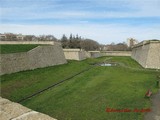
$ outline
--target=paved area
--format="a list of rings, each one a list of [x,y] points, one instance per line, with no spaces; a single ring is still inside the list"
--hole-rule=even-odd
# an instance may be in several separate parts
[[[148,113],[145,114],[144,120],[160,120],[160,89],[158,93],[159,94],[154,95],[151,99],[152,101],[152,105],[151,109],[152,111]]]
[[[15,103],[1,97],[0,98],[0,120],[57,120],[47,115],[34,111],[21,105],[17,103]]]

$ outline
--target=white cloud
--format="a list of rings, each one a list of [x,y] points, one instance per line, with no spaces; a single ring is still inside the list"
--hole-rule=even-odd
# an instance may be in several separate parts
[[[160,11],[159,7],[160,5],[160,1],[158,0],[126,0],[114,1],[114,2],[106,0],[93,0],[95,1],[90,1],[90,4],[86,4],[89,6],[78,4],[80,6],[73,6],[75,5],[70,6],[70,7],[64,4],[57,4],[56,2],[52,3],[54,5],[46,5],[44,2],[40,3],[38,1],[36,5],[33,1],[33,5],[20,7],[10,6],[12,7],[5,7],[1,8],[1,16],[2,18],[15,19],[40,19],[49,18],[56,19],[54,18],[69,19],[81,19],[104,18],[117,18],[136,17],[160,17]],[[99,9],[95,6],[103,7],[107,6],[106,7],[106,8],[111,6],[112,9],[107,11],[104,7],[103,9],[104,9],[103,13],[100,9],[100,11],[95,11]],[[114,11],[114,10],[117,6],[119,9],[122,5],[122,11]],[[86,10],[87,6],[89,8],[91,8]],[[49,10],[47,9],[50,8]]]
[[[88,38],[94,39],[103,44],[107,43],[116,42],[116,43],[125,41],[129,37],[134,37],[140,40],[149,39],[153,39],[155,38],[160,39],[160,23],[158,23],[156,19],[156,23],[150,23],[154,18],[160,18],[160,10],[159,8],[160,4],[160,0],[100,0],[87,0],[86,5],[84,1],[82,5],[81,2],[77,1],[79,3],[68,1],[71,3],[61,2],[56,3],[56,0],[52,3],[43,1],[41,2],[38,1],[28,2],[26,6],[24,1],[19,4],[19,2],[14,3],[10,3],[10,1],[4,6],[0,8],[1,12],[1,20],[3,20],[0,25],[0,32],[8,32],[28,34],[33,34],[37,35],[42,34],[52,34],[56,36],[54,37],[60,38],[64,34],[70,35],[70,33],[77,34],[77,33],[83,37]],[[142,18],[139,23],[132,19],[131,24],[126,18]],[[124,18],[122,23],[126,22],[125,24],[121,24],[118,22],[118,18]],[[113,21],[109,20],[107,25],[107,18],[116,18],[117,21]],[[131,25],[133,21],[137,25],[135,26]],[[145,22],[145,17],[149,18],[149,22],[146,20]],[[38,23],[42,23],[45,25],[38,25]],[[41,21],[36,20],[41,18]],[[98,22],[103,20],[103,23]],[[113,23],[115,24],[109,24],[109,22]],[[47,20],[44,19],[49,19],[49,23]],[[94,20],[98,18],[98,21]],[[20,25],[19,20],[21,23]],[[89,22],[92,21],[92,23]]]
[[[90,11],[59,11],[55,11],[43,13],[37,12],[39,13],[33,12],[29,12],[21,11],[21,9],[15,12],[17,14],[12,13],[15,11],[13,10],[2,10],[2,14],[1,15],[3,19],[7,19],[7,18],[11,20],[14,19],[20,20],[37,19],[92,19],[99,18],[97,19],[112,18],[130,18],[153,17],[160,17],[160,9],[156,10],[157,9],[144,8],[138,11],[126,12],[128,11],[123,12],[113,11],[94,12]]]

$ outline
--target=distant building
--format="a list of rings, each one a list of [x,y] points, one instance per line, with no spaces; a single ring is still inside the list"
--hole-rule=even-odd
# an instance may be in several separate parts
[[[25,36],[21,34],[5,33],[3,34],[0,33],[0,40],[3,41],[15,41],[20,40],[18,41],[23,41]]]
[[[6,39],[6,35],[4,34],[0,34],[0,40],[5,40]]]
[[[132,47],[137,44],[138,44],[138,41],[133,38],[128,38],[127,41],[127,45],[128,47]]]
[[[17,34],[19,35],[16,35],[17,40],[24,40],[24,38],[25,36],[21,34]]]
[[[108,45],[100,45],[100,48],[99,46],[100,51],[107,51],[108,49]]]

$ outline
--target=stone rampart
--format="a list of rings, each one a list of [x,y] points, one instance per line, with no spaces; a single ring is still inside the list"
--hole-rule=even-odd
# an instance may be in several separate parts
[[[131,52],[129,51],[101,51],[102,56],[131,56]]]
[[[49,45],[45,46],[39,46],[27,52],[17,53],[6,54],[2,54],[0,55],[1,71],[1,75],[6,74],[14,73],[17,72],[27,70],[32,70],[38,68],[42,68],[44,67],[57,65],[66,63],[67,62],[64,56],[64,54],[61,46],[59,45]]]
[[[94,58],[101,57],[101,55],[100,51],[87,51],[80,49],[63,49],[65,56],[66,59],[71,60],[83,60],[87,58]]]
[[[39,44],[50,45],[54,45],[56,44],[60,45],[60,43],[59,42],[51,41],[0,41],[0,44],[37,44],[41,45]]]
[[[160,41],[144,41],[134,46],[132,50],[132,56],[130,56],[134,59],[141,65],[145,68],[160,69]]]
[[[71,60],[82,60],[86,59],[85,51],[80,49],[63,49],[64,54],[66,59]]]
[[[91,53],[87,52],[89,51],[84,51],[85,53],[85,57],[87,58],[91,58]]]
[[[89,55],[90,53],[91,58],[97,58],[102,56],[100,51],[88,51]]]
[[[71,60],[83,60],[87,58],[97,58],[103,56],[131,56],[131,52],[129,51],[86,51],[79,49],[63,49],[65,56],[66,59]]]

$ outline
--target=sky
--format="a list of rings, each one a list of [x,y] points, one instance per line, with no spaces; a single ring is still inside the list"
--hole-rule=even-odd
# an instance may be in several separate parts
[[[64,33],[68,38],[71,33],[76,35],[77,34],[85,38],[89,38],[95,40],[101,44],[105,44],[125,42],[129,38],[134,38],[139,41],[151,39],[160,39],[160,0],[0,0],[0,33],[8,32],[17,33],[21,33],[26,35],[30,34],[35,35],[43,35],[51,34],[60,39]]]

